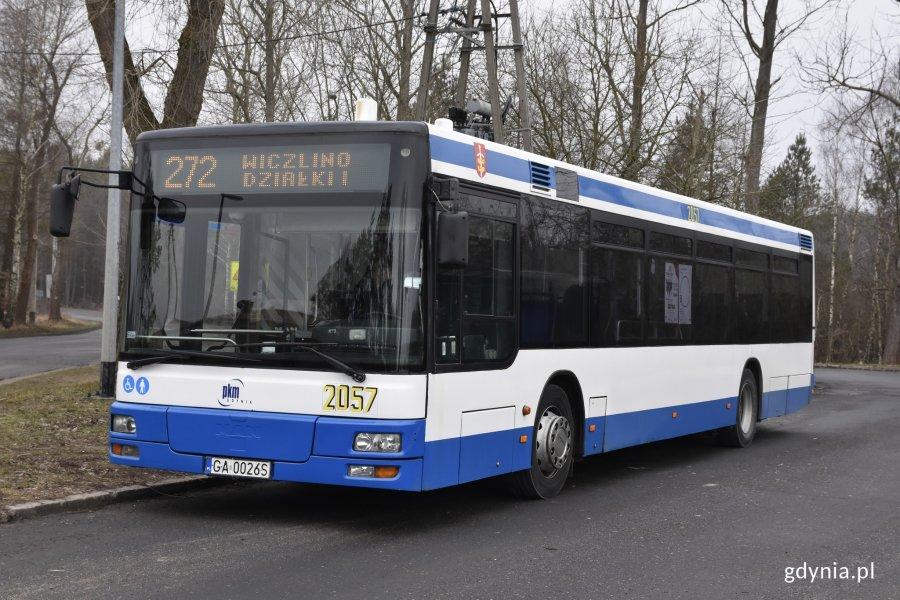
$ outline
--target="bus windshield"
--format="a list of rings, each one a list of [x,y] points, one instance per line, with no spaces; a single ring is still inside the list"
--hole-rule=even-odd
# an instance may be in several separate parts
[[[416,371],[423,366],[421,190],[422,176],[390,164],[410,155],[410,149],[388,143],[344,145],[302,143],[244,147],[146,148],[139,155],[140,172],[149,180],[147,194],[134,197],[131,214],[131,263],[124,347],[127,354],[142,355],[178,350],[224,353],[247,359],[248,367],[261,364],[297,368],[330,370],[320,352],[358,368],[378,372]],[[184,204],[184,219],[180,224],[163,220],[154,208],[161,196]],[[300,346],[315,347],[320,353],[304,351]]]

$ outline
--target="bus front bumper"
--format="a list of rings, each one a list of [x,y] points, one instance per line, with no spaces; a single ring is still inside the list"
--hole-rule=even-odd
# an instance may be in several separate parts
[[[271,480],[414,491],[422,491],[425,419],[389,420],[239,412],[226,410],[173,407],[117,402],[111,406],[110,413],[134,417],[137,431],[133,434],[109,431],[108,459],[114,464],[187,473],[207,474],[210,457],[218,457],[268,461],[271,465]],[[359,432],[400,432],[403,440],[401,451],[389,454],[356,452],[352,442]],[[349,476],[350,465],[395,466],[399,468],[395,477],[385,478]],[[113,445],[129,446],[128,455],[113,452]]]

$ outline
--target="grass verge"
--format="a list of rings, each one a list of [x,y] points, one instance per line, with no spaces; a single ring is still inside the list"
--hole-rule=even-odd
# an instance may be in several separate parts
[[[151,483],[172,477],[171,473],[115,466],[107,461],[108,416],[109,400],[97,397],[97,367],[91,366],[65,370],[17,381],[0,386],[0,506],[30,501],[60,498],[69,495],[126,485]]]
[[[0,339],[50,335],[70,334],[79,333],[90,331],[101,327],[101,323],[97,322],[66,319],[56,322],[50,322],[45,316],[37,319],[34,325],[14,325],[10,328],[0,327]]]

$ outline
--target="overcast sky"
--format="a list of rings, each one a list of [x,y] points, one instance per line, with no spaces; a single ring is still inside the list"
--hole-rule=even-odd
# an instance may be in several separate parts
[[[862,63],[869,60],[868,50],[879,44],[896,48],[900,43],[900,3],[895,0],[849,0],[840,4],[817,19],[804,31],[800,33],[776,57],[776,64],[784,76],[773,93],[776,99],[770,107],[767,125],[767,132],[771,145],[767,153],[767,166],[771,168],[780,161],[798,133],[805,131],[814,150],[820,141],[818,127],[823,118],[831,96],[810,90],[800,77],[797,61],[797,54],[807,61],[821,50],[822,44],[843,29],[845,14],[849,28],[862,47],[855,58]]]
[[[772,168],[780,161],[798,133],[805,131],[815,154],[820,140],[818,128],[830,100],[830,95],[817,93],[803,82],[797,62],[798,55],[808,60],[821,51],[821,46],[843,29],[845,16],[855,38],[860,44],[857,60],[863,62],[867,60],[868,49],[879,43],[889,47],[900,46],[900,2],[896,0],[834,0],[834,4],[811,20],[804,29],[796,34],[777,50],[774,76],[782,77],[774,90],[767,121],[767,143],[764,172]],[[127,0],[129,9],[127,33],[132,49],[164,46],[174,47],[178,32],[164,33],[165,29],[172,26],[154,3],[142,4],[134,0]],[[711,36],[717,27],[721,28],[718,0],[704,0],[701,10],[692,10],[690,14],[696,25],[709,31]],[[519,0],[526,15],[554,10],[567,4],[569,0]],[[779,12],[782,18],[791,18],[793,10],[797,10],[809,0],[781,0],[782,7]],[[672,5],[680,0],[662,0],[663,5]],[[764,0],[757,0],[757,4],[763,6]]]

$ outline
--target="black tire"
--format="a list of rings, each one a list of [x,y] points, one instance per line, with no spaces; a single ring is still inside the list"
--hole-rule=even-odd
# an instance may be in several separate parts
[[[751,444],[755,436],[758,418],[759,394],[759,387],[754,374],[750,369],[744,369],[738,391],[735,424],[717,431],[717,441],[720,445],[743,448]]]
[[[542,394],[537,408],[532,437],[532,468],[511,474],[508,478],[509,487],[514,494],[522,498],[537,499],[546,499],[554,497],[560,493],[571,471],[575,453],[575,443],[578,437],[575,422],[568,397],[564,389],[556,385],[551,384],[546,386]],[[545,441],[541,448],[540,441],[550,439],[553,443]],[[565,442],[565,451],[559,450]]]

